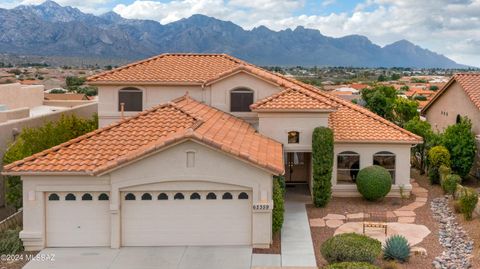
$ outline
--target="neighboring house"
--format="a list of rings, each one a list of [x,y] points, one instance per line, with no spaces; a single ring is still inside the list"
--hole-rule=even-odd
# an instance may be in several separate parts
[[[473,131],[477,136],[477,144],[480,149],[480,73],[467,73],[463,74],[455,74],[450,80],[432,99],[422,110],[422,114],[426,117],[427,121],[431,124],[434,130],[443,131],[449,126],[455,124],[460,116],[469,118],[472,122],[472,127]],[[474,173],[480,178],[480,165],[479,160],[480,156],[477,156],[477,160]],[[480,154],[479,150],[477,154]]]
[[[293,79],[269,72],[230,56],[215,54],[164,54],[91,77],[87,81],[99,88],[99,119],[103,128],[5,167],[4,174],[22,176],[24,191],[24,225],[20,235],[28,251],[45,247],[108,246],[115,248],[123,246],[206,245],[251,245],[255,247],[268,247],[272,240],[272,176],[285,174],[287,183],[305,183],[312,187],[312,134],[315,127],[330,127],[334,133],[333,196],[359,196],[354,180],[360,168],[376,164],[386,167],[393,176],[392,197],[410,193],[410,148],[422,139],[361,107]]]

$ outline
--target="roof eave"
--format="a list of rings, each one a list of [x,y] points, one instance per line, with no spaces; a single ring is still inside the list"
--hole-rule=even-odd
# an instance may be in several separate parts
[[[341,140],[335,139],[334,143],[346,143],[365,144],[406,144],[415,145],[423,143],[423,140],[375,140],[355,140],[351,139],[345,140]]]
[[[274,109],[260,109],[262,108],[256,109],[255,108],[251,110],[254,112],[260,113],[265,112],[287,113],[329,113],[337,111],[337,109],[300,109],[302,108],[296,109],[280,109],[282,108]]]
[[[4,171],[0,174],[6,176],[94,176],[93,172],[91,171],[81,171],[83,172],[77,171]]]
[[[97,86],[104,86],[119,85],[123,86],[129,85],[127,86],[134,85],[153,85],[184,86],[202,86],[204,83],[201,81],[194,81],[190,82],[186,81],[132,81],[115,81],[111,80],[113,81],[87,81],[88,85]]]

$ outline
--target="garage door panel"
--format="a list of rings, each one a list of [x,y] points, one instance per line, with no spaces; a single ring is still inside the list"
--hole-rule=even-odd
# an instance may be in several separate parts
[[[233,200],[222,200],[219,192],[216,200],[205,200],[206,194],[202,194],[202,200],[190,200],[188,195],[184,192],[185,200],[178,200],[122,201],[122,237],[124,246],[150,246],[183,245],[251,245],[251,200],[238,200],[235,194]],[[168,196],[173,199],[174,192]],[[137,194],[137,200],[142,194]]]
[[[74,193],[76,200],[72,201],[65,200],[65,194],[59,194],[60,200],[47,200],[46,205],[46,242],[48,247],[76,247],[99,246],[110,246],[110,226],[109,201],[98,200],[98,194],[93,194],[94,198],[90,201],[81,200],[82,193]]]

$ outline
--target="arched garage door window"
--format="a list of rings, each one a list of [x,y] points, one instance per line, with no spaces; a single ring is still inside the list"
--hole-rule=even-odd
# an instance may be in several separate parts
[[[255,93],[251,90],[246,88],[237,88],[239,89],[232,90],[230,94],[230,98],[231,112],[250,112],[250,105],[253,104],[254,94]]]
[[[373,155],[373,164],[376,165],[382,166],[390,172],[392,179],[392,184],[395,184],[395,177],[396,157],[392,152],[384,151],[380,151],[382,152],[378,152]]]
[[[337,184],[353,184],[356,182],[356,178],[359,171],[360,163],[360,156],[358,153],[351,151],[345,151],[337,154]]]
[[[142,111],[143,109],[143,95],[142,91],[136,88],[130,87],[126,88],[124,88],[120,90],[119,91],[118,106],[118,110],[121,111],[121,107],[123,103],[124,105],[124,111]]]

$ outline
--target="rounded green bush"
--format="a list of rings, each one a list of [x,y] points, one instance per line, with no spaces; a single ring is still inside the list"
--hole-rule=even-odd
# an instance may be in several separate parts
[[[367,236],[354,233],[346,233],[334,236],[326,240],[321,246],[321,254],[329,263],[346,262],[366,262],[373,263],[381,253],[381,242],[377,240]]]
[[[445,176],[444,180],[441,183],[442,188],[446,194],[451,194],[452,196],[455,192],[457,187],[457,184],[461,183],[461,177],[457,175],[453,174],[451,174],[446,176]]]
[[[392,184],[392,179],[390,173],[384,168],[380,166],[374,165],[361,169],[357,176],[356,182],[357,188],[364,198],[368,200],[373,201],[380,199],[384,197],[390,192]]]
[[[343,262],[341,263],[336,263],[325,266],[323,269],[380,269],[380,267],[378,267],[369,263],[365,262]]]

